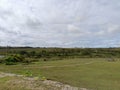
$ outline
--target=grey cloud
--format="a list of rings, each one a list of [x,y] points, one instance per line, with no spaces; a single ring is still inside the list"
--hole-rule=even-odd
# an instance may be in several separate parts
[[[32,0],[22,0],[18,1],[14,0],[1,0],[0,3],[0,35],[1,41],[0,45],[8,45],[6,44],[12,45],[43,46],[55,46],[70,47],[79,46],[77,47],[84,46],[97,46],[99,45],[104,46],[108,43],[112,46],[114,44],[110,44],[112,43],[117,44],[118,40],[119,37],[115,38],[112,38],[119,35],[120,21],[119,22],[120,16],[120,1],[116,0],[99,0],[101,1],[95,0],[65,0],[36,0],[38,1]]]

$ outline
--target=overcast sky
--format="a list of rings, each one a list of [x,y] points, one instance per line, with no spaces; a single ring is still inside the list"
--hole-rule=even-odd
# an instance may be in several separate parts
[[[120,47],[120,0],[0,0],[0,46],[8,45],[11,46],[26,46],[45,47],[116,47],[116,46]]]

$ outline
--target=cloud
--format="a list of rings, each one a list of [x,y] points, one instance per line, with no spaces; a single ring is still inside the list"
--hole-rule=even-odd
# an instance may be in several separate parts
[[[120,25],[110,25],[108,28],[108,32],[113,34],[117,33],[120,33]]]
[[[36,0],[38,1],[32,0],[19,0],[21,1],[13,0],[0,0],[0,45],[22,46],[41,46],[46,47],[44,46],[55,47],[96,47],[98,46],[103,47],[118,46],[120,41],[119,39],[120,27],[120,1],[116,0],[99,0],[101,1],[95,0],[64,0]]]

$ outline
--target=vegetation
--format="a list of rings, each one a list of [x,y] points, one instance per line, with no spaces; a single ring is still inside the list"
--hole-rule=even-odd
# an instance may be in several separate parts
[[[24,62],[25,58],[20,55],[16,54],[15,55],[11,55],[5,58],[5,61],[6,65],[13,65],[19,62]]]
[[[9,81],[16,80],[16,78],[14,77],[2,77],[4,78],[0,78],[0,90],[31,90],[29,89],[28,89],[24,86],[23,88],[21,83],[19,84],[14,84],[14,85]],[[18,80],[20,80],[19,78]],[[10,82],[10,83],[9,84],[9,82]]]
[[[22,47],[23,48],[17,47],[10,47],[4,48],[6,47],[1,47],[0,50],[0,55],[5,55],[18,54],[27,58],[46,58],[47,60],[54,57],[62,59],[60,58],[75,58],[73,57],[77,58],[75,57],[84,58],[99,58],[112,57],[116,57],[116,58],[120,57],[120,48],[38,48]]]
[[[91,89],[94,90],[119,90],[120,86],[119,87],[120,79],[120,74],[119,70],[120,66],[120,59],[119,61],[120,55],[120,48],[37,48],[25,47],[21,48],[17,47],[16,48],[10,47],[4,48],[6,47],[1,47],[0,50],[0,55],[4,55],[7,57],[3,58],[0,58],[0,71],[4,72],[20,74],[24,75],[24,76],[41,78],[41,80],[45,80],[48,79],[61,82],[67,84],[78,87]],[[13,66],[8,66],[8,65],[12,65]],[[1,64],[4,63],[6,64]]]
[[[28,74],[30,77],[32,73],[32,76],[36,77],[40,75],[44,76],[48,79],[61,82],[66,84],[70,84],[70,85],[79,87],[84,88],[86,88],[94,90],[119,90],[120,86],[119,84],[120,82],[120,74],[119,70],[120,66],[120,62],[119,59],[116,59],[116,62],[109,62],[105,59],[101,58],[83,58],[79,59],[79,58],[77,59],[67,59],[56,61],[50,61],[44,62],[44,61],[32,63],[33,64],[25,65],[19,64],[17,65],[9,66],[2,64],[0,66],[0,71],[11,73],[22,74],[22,75],[26,75],[26,71],[29,71]]]

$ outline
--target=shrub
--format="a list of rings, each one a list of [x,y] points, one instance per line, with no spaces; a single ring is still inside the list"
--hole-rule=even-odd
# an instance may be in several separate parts
[[[26,77],[32,77],[33,75],[31,71],[26,71],[25,74]]]
[[[26,59],[25,58],[18,54],[14,54],[16,55],[11,55],[5,58],[5,61],[6,65],[12,65],[18,62],[22,62]]]
[[[7,62],[4,64],[9,65],[16,65],[16,63],[12,62]]]
[[[26,51],[20,51],[19,54],[22,55],[27,56],[28,54],[28,52]]]

